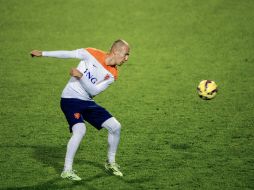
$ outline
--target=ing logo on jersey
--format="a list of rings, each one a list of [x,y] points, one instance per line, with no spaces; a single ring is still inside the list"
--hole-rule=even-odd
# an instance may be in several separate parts
[[[92,75],[90,71],[89,72],[87,68],[84,72],[85,76],[94,84],[96,83],[98,79]]]
[[[81,113],[74,113],[74,117],[75,119],[79,119],[81,115],[79,114]]]

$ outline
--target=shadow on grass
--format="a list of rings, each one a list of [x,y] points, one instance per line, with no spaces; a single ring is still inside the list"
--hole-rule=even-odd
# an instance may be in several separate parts
[[[65,157],[66,146],[52,147],[54,146],[38,146],[16,145],[14,146],[6,146],[4,147],[13,148],[21,148],[28,149],[28,148],[33,150],[31,157],[39,161],[44,165],[47,167],[53,167],[55,170],[59,175],[59,177],[55,177],[47,181],[35,185],[19,187],[18,186],[10,187],[0,188],[0,190],[47,190],[67,189],[71,189],[79,185],[81,189],[96,190],[98,189],[89,184],[91,182],[96,179],[104,177],[109,177],[104,172],[88,178],[86,178],[80,181],[73,181],[62,179],[60,176],[63,166],[64,155]],[[92,162],[88,162],[89,164],[93,164],[94,166],[102,168],[99,163]],[[32,175],[30,179],[33,179]]]
[[[38,161],[39,161],[43,164],[48,167],[53,167],[57,173],[60,173],[62,171],[63,167],[63,163],[65,155],[66,150],[66,146],[60,146],[56,147],[52,146],[36,146],[38,147],[34,147],[33,157]]]
[[[67,189],[71,189],[75,187],[76,186],[82,186],[82,189],[96,190],[98,190],[85,182],[86,181],[74,182],[68,181],[68,183],[66,182],[61,184],[57,184],[59,183],[63,180],[59,178],[54,178],[52,179],[47,181],[43,183],[30,186],[18,187],[13,187],[3,188],[5,189],[0,188],[2,190],[50,190]]]
[[[0,190],[45,190],[70,189],[80,186],[81,189],[95,190],[99,189],[89,184],[95,180],[106,178],[110,177],[121,181],[131,188],[136,189],[136,185],[148,180],[148,179],[142,177],[138,179],[127,180],[123,178],[121,178],[107,174],[104,169],[104,165],[93,161],[84,160],[80,160],[77,162],[84,164],[91,165],[101,170],[101,172],[93,176],[87,177],[82,180],[77,182],[63,179],[60,176],[63,166],[63,160],[65,155],[66,147],[64,146],[60,146],[56,147],[52,146],[33,146],[19,145],[21,146],[15,145],[17,146],[8,146],[15,148],[29,148],[33,150],[33,154],[30,156],[39,161],[47,167],[53,167],[58,174],[59,172],[59,177],[55,177],[47,181],[35,185],[19,187],[15,186],[14,187],[0,188]]]

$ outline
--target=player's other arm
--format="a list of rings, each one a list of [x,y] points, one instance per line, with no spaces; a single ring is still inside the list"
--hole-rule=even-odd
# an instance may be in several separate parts
[[[87,92],[93,96],[95,96],[102,92],[103,91],[107,88],[108,88],[110,84],[115,80],[108,75],[105,76],[104,80],[101,81],[94,84],[91,83],[86,80],[82,80],[83,74],[76,68],[72,68],[70,72],[70,75],[73,77],[77,78],[86,88]]]
[[[82,59],[80,60],[85,59],[87,53],[86,53],[84,49],[76,49],[78,50],[66,51],[68,50],[52,51],[46,51],[34,50],[30,52],[30,55],[33,57],[46,57],[63,58],[73,58]]]

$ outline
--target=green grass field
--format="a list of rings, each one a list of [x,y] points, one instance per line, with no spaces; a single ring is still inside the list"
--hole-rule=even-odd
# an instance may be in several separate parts
[[[249,190],[254,189],[254,102],[253,98],[254,88],[254,0],[184,0],[180,1],[176,0],[96,0],[92,1],[80,0],[40,0],[0,0],[0,166],[0,190],[80,190],[137,190],[141,189],[174,190]],[[76,156],[74,167],[83,179],[80,183],[61,179],[60,174],[63,168],[66,145],[70,136],[67,124],[59,106],[61,92],[69,78],[69,70],[80,62],[74,59],[32,58],[28,54],[32,49],[47,50],[71,50],[84,47],[94,47],[105,50],[118,38],[123,38],[131,44],[131,55],[128,63],[121,67],[118,81],[95,99],[97,103],[107,108],[122,124],[121,140],[117,156],[117,160],[125,176],[121,178],[107,175],[103,167],[107,153],[107,130],[98,131],[87,124],[87,133]],[[214,79],[219,86],[219,92],[216,98],[209,101],[202,100],[197,96],[196,87],[202,79]]]

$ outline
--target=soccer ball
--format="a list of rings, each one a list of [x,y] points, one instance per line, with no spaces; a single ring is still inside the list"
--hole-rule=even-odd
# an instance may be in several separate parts
[[[215,82],[211,80],[202,80],[199,84],[197,88],[198,93],[200,98],[205,99],[203,100],[208,100],[213,99],[216,95],[218,91],[217,86]]]

